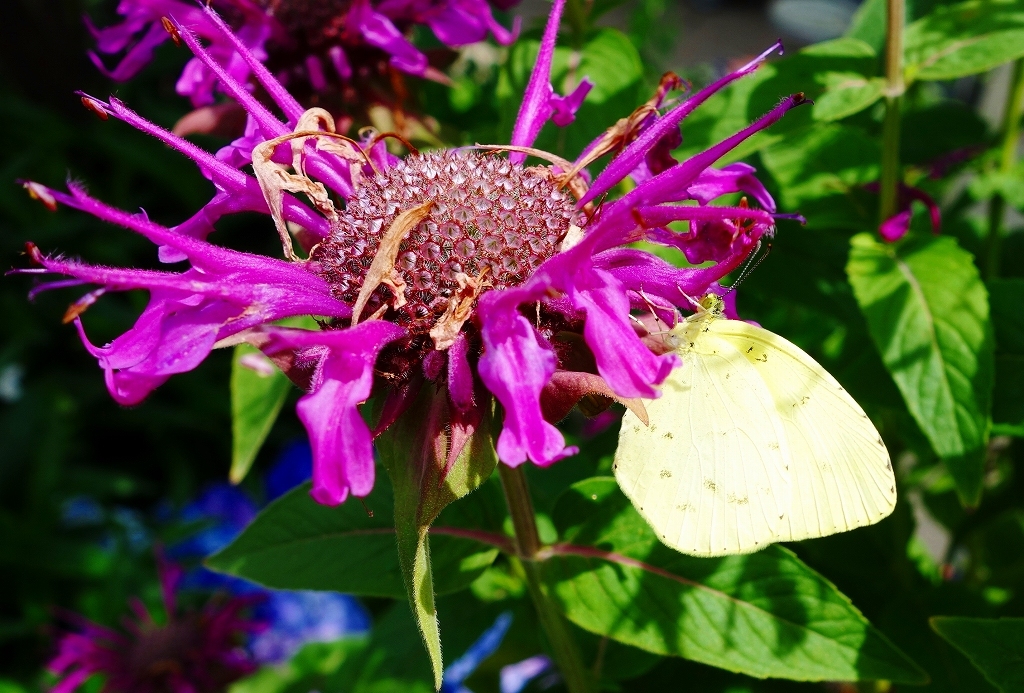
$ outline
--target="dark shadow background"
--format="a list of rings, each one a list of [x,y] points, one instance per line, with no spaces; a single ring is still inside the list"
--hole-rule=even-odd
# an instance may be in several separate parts
[[[54,606],[70,609],[107,623],[116,623],[129,595],[155,586],[150,544],[170,508],[191,498],[203,483],[225,479],[230,461],[229,351],[214,353],[198,370],[173,378],[139,407],[121,408],[106,393],[102,373],[80,343],[72,326],[60,324],[65,307],[86,291],[82,287],[45,292],[31,303],[26,295],[39,278],[18,275],[0,278],[0,678],[31,680],[49,655]],[[85,183],[94,196],[124,210],[144,209],[156,222],[177,224],[202,206],[213,189],[188,160],[113,118],[104,122],[82,107],[76,89],[104,97],[112,91],[143,115],[168,128],[188,109],[188,102],[174,93],[174,82],[188,54],[167,44],[148,68],[129,84],[111,84],[86,57],[91,39],[81,19],[86,10],[102,26],[112,21],[115,3],[101,0],[4,0],[0,5],[0,252],[3,269],[28,267],[23,244],[31,239],[46,253],[60,253],[102,265],[157,268],[156,248],[147,240],[64,207],[54,213],[29,198],[16,180],[29,178],[60,189],[68,176]],[[104,344],[130,327],[146,302],[145,292],[105,295],[83,318],[93,343]],[[239,218],[223,226],[217,241],[257,252],[275,249],[260,242],[274,237],[264,218]],[[302,430],[288,405],[263,454],[269,460]]]

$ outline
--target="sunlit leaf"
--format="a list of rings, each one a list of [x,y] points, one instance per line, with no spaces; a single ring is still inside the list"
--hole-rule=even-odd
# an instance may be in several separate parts
[[[257,349],[246,344],[236,345],[232,363],[231,387],[232,421],[232,461],[229,476],[232,483],[240,483],[247,474],[272,427],[283,405],[292,386],[288,378]]]
[[[977,504],[980,495],[982,470],[988,437],[993,381],[993,343],[988,296],[971,255],[959,247],[954,239],[947,237],[930,237],[896,245],[885,244],[866,232],[853,237],[847,271],[856,298],[868,322],[869,331],[911,414],[954,476],[962,502],[969,505]]]
[[[550,548],[542,569],[552,594],[568,618],[584,629],[655,653],[680,656],[760,678],[773,677],[801,680],[855,680],[878,679],[922,684],[928,677],[869,623],[835,587],[784,548],[775,545],[755,554],[715,559],[688,557],[663,546],[611,478],[595,478],[575,484],[560,500],[554,515],[563,543]]]
[[[235,347],[232,363],[231,383],[232,431],[232,461],[229,476],[232,483],[240,483],[248,473],[259,451],[271,430],[292,386],[288,378],[266,357],[257,349],[247,344],[241,344]],[[282,325],[307,329],[319,329],[312,317],[304,316],[281,321]]]
[[[810,228],[862,228],[874,211],[876,196],[864,190],[863,186],[876,180],[879,174],[880,149],[876,141],[860,129],[837,124],[810,127],[762,151],[762,162],[782,187],[780,203],[783,209],[798,210],[806,217]]]
[[[934,11],[908,26],[905,35],[905,51],[906,75],[908,80],[947,80],[987,71],[1001,64],[1024,56],[1024,5],[1018,0],[972,0],[955,5],[936,7]]]

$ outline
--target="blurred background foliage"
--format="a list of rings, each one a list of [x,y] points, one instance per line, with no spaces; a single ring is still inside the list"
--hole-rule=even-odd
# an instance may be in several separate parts
[[[926,691],[996,691],[964,652],[979,651],[971,623],[951,619],[931,628],[931,616],[1024,617],[1024,475],[1016,468],[1024,459],[1024,172],[1019,164],[1004,165],[1005,117],[1017,53],[995,48],[946,67],[928,60],[959,32],[1022,31],[1024,6],[1009,1],[997,7],[1017,15],[942,28],[943,0],[908,1],[908,23],[937,17],[938,35],[908,32],[908,63],[915,71],[901,111],[903,181],[930,194],[942,207],[942,239],[934,240],[923,206],[915,210],[909,236],[894,249],[896,267],[918,267],[925,298],[898,310],[925,312],[961,336],[976,328],[981,340],[964,352],[976,360],[977,382],[951,394],[953,404],[985,424],[975,439],[919,412],[937,409],[889,356],[894,315],[872,310],[870,296],[886,273],[851,262],[851,237],[864,257],[888,256],[878,237],[878,200],[870,185],[880,177],[883,100],[884,2],[660,0],[596,0],[569,11],[555,65],[556,87],[569,87],[588,75],[597,85],[569,129],[546,128],[536,146],[569,156],[649,96],[664,69],[674,69],[699,87],[768,46],[778,32],[787,39],[787,54],[715,97],[684,122],[681,155],[693,153],[747,125],[788,93],[802,90],[815,100],[730,156],[753,164],[784,212],[802,212],[808,224],[782,221],[770,254],[739,290],[739,313],[805,348],[844,384],[880,427],[896,466],[901,498],[893,515],[876,526],[789,547],[829,580],[885,635],[931,676]],[[0,288],[0,692],[45,689],[44,663],[52,653],[55,606],[114,626],[131,594],[159,604],[153,544],[174,545],[225,520],[222,516],[180,512],[212,484],[225,481],[231,461],[230,352],[216,353],[195,371],[172,379],[138,408],[121,409],[107,396],[101,373],[60,318],[72,295],[51,291],[27,302],[28,281],[13,276]],[[72,211],[53,214],[29,199],[14,181],[25,177],[57,187],[66,176],[85,182],[95,196],[123,209],[143,209],[156,222],[176,224],[205,203],[213,189],[191,164],[123,123],[101,121],[81,107],[74,90],[115,95],[160,125],[171,127],[190,107],[173,89],[186,54],[167,43],[140,76],[113,86],[88,63],[83,11],[103,25],[113,20],[114,2],[103,0],[8,0],[0,5],[0,258],[17,267],[24,241],[106,265],[157,267],[149,242]],[[370,633],[304,647],[288,664],[266,668],[235,687],[236,692],[430,690],[429,666],[404,601],[375,596],[362,601],[373,623]],[[525,3],[525,32],[513,48],[468,48],[448,67],[454,85],[411,82],[415,104],[440,124],[434,138],[447,144],[505,141],[536,50],[545,3]],[[474,692],[498,691],[501,668],[542,653],[536,618],[513,567],[500,556],[461,592],[438,599],[447,659],[459,657],[505,612],[513,615],[507,634],[464,683]],[[575,629],[606,690],[698,690],[702,691],[903,690],[905,685],[765,682],[677,658],[658,656]],[[563,424],[582,452],[546,470],[528,469],[542,531],[556,537],[555,502],[572,483],[609,472],[618,424],[600,432],[576,414]],[[255,509],[273,495],[265,474],[304,432],[286,404],[240,488]],[[114,294],[92,306],[87,320],[100,344],[130,327],[145,301],[141,294]],[[218,243],[274,255],[276,238],[268,219],[255,214],[224,220]],[[973,328],[958,313],[968,291],[984,304]],[[992,204],[1000,204],[999,243],[991,243]],[[526,690],[558,689],[558,681],[541,675]],[[940,362],[958,358],[945,343],[936,347]],[[967,445],[960,459],[946,452],[955,442]],[[210,586],[194,585],[197,600]],[[220,141],[196,137],[207,148]]]

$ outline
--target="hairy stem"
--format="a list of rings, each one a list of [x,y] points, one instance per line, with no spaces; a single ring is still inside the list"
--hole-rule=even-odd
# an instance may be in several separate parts
[[[1002,138],[998,172],[1005,175],[1011,172],[1016,163],[1018,146],[1021,135],[1021,118],[1024,107],[1024,59],[1018,59],[1014,64],[1002,126]],[[1000,260],[1001,228],[1005,210],[1005,200],[1001,194],[997,193],[989,201],[988,220],[988,231],[985,250],[985,277],[989,279],[997,277],[999,273]]]
[[[499,473],[514,527],[517,556],[511,558],[514,569],[526,583],[541,625],[550,644],[557,666],[570,693],[591,693],[594,689],[592,677],[585,666],[578,646],[573,637],[568,623],[546,593],[540,574],[541,564],[536,560],[541,544],[526,478],[521,468],[512,468],[499,462]]]
[[[886,52],[885,60],[886,74],[886,83],[885,116],[883,124],[880,193],[880,217],[883,222],[897,212],[901,175],[899,155],[900,139],[900,106],[905,87],[903,76],[903,39],[905,20],[905,0],[888,0],[887,7]]]

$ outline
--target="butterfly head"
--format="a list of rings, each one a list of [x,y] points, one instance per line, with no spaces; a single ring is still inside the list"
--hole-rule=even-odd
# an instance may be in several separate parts
[[[678,351],[685,352],[692,348],[709,321],[724,317],[725,308],[723,299],[718,295],[709,293],[699,301],[689,298],[692,304],[696,310],[694,314],[679,322],[665,337],[665,342]]]
[[[717,318],[723,317],[725,311],[724,300],[716,294],[710,293],[702,298],[699,302],[702,311],[695,316]]]

